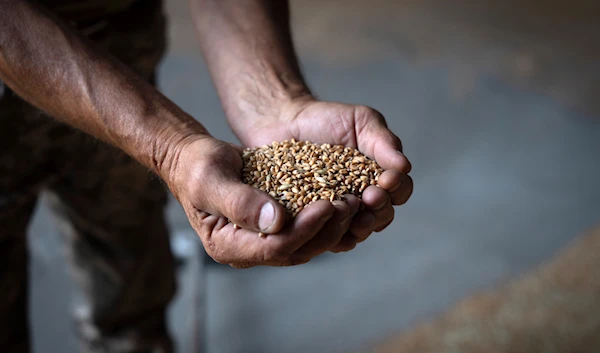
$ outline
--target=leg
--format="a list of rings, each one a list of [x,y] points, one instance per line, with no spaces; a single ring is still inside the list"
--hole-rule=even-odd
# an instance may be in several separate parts
[[[93,158],[83,158],[73,171],[52,186],[51,203],[67,241],[76,281],[82,286],[86,306],[76,315],[85,352],[172,352],[172,347],[166,324],[166,309],[175,292],[174,262],[172,257],[163,211],[166,201],[166,194],[159,181],[146,170],[121,152],[103,144],[96,144],[93,151],[82,154]]]
[[[40,189],[52,180],[59,171],[65,168],[60,157],[60,152],[52,146],[52,140],[64,135],[66,130],[48,120],[39,120],[39,111],[21,100],[7,87],[0,80],[0,352],[29,352],[28,307],[28,257],[26,231]]]
[[[29,339],[28,316],[28,255],[26,241],[26,229],[36,202],[34,200],[21,205],[0,204],[0,341],[0,352],[28,353],[30,348]],[[3,197],[0,193],[0,203]]]
[[[26,257],[25,236],[20,244],[16,239],[24,231],[35,197],[40,189],[52,182],[55,197],[53,202],[71,246],[71,255],[77,276],[86,294],[86,310],[80,315],[81,335],[88,351],[113,352],[172,352],[165,322],[165,310],[174,292],[174,273],[167,232],[162,213],[165,202],[165,194],[157,180],[151,180],[149,173],[118,152],[66,126],[53,121],[20,100],[0,83],[0,165],[0,213],[11,204],[28,205],[15,214],[0,217],[0,284],[0,306],[1,324],[8,322],[4,317],[10,315],[11,327],[0,327],[0,352],[27,350],[26,276]],[[150,78],[164,50],[164,23],[158,0],[153,0],[155,7],[139,6],[130,13],[117,16],[103,33],[97,33],[91,39],[145,77]],[[10,343],[15,348],[18,344],[21,350],[1,349]],[[139,28],[135,26],[138,19],[134,14],[144,18]],[[2,178],[10,176],[11,183],[4,185]],[[15,278],[20,278],[21,283],[7,284]]]
[[[27,310],[27,259],[25,229],[39,191],[50,184],[58,197],[55,201],[55,209],[60,211],[60,218],[67,233],[76,274],[86,293],[87,305],[80,319],[82,337],[89,351],[130,352],[171,352],[171,345],[165,323],[165,310],[174,292],[174,273],[167,232],[162,213],[166,198],[158,179],[151,179],[150,173],[121,153],[81,133],[41,115],[39,111],[24,102],[0,83],[3,93],[0,99],[0,352],[24,352],[28,349]]]
[[[66,234],[76,279],[82,287],[85,297],[85,307],[77,316],[83,345],[88,352],[172,352],[165,320],[166,309],[175,292],[175,279],[174,266],[163,211],[166,201],[166,194],[158,180],[142,167],[118,150],[82,135],[81,141],[66,147],[76,151],[71,159],[75,161],[74,168],[52,187],[54,209]],[[155,70],[165,50],[165,23],[160,0],[147,0],[140,2],[127,11],[106,19],[106,28],[89,36],[97,45],[113,55],[146,79],[153,80]]]

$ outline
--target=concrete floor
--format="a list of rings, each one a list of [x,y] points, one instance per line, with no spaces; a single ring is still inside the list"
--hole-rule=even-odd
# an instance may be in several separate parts
[[[548,258],[575,236],[600,219],[600,105],[596,97],[600,94],[600,27],[590,13],[596,5],[584,1],[569,3],[569,8],[513,2],[457,2],[450,8],[445,1],[331,1],[297,0],[293,2],[295,34],[305,74],[313,90],[326,99],[372,105],[387,117],[390,126],[403,140],[406,153],[412,161],[415,191],[410,203],[398,209],[392,226],[347,254],[323,256],[306,265],[293,268],[259,268],[241,271],[218,265],[202,266],[195,238],[179,208],[173,203],[168,212],[179,244],[190,261],[180,274],[181,289],[172,311],[172,326],[182,352],[190,352],[199,329],[193,326],[193,313],[204,312],[194,300],[195,289],[206,294],[205,353],[261,352],[347,352],[442,311],[467,294],[517,275]],[[75,299],[59,248],[60,240],[48,220],[47,210],[41,206],[32,226],[32,313],[35,352],[77,352],[68,313]],[[223,114],[192,36],[192,26],[183,2],[170,1],[172,48],[161,69],[160,86],[167,95],[203,122],[215,137],[235,141],[223,118]]]

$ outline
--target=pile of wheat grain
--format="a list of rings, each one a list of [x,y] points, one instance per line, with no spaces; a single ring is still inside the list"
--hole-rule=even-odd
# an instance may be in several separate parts
[[[383,171],[377,164],[354,148],[327,144],[318,145],[308,141],[298,142],[292,139],[291,141],[276,142],[258,148],[246,149],[243,154],[244,165],[243,172],[243,182],[268,193],[277,200],[294,216],[310,203],[319,200],[341,200],[347,194],[352,194],[360,197],[363,191],[370,185],[376,185],[378,178]]]

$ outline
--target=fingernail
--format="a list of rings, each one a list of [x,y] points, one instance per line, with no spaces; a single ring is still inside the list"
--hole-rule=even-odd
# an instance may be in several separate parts
[[[258,223],[259,227],[262,231],[266,231],[271,227],[275,220],[275,209],[271,202],[266,202],[261,209],[261,210]]]

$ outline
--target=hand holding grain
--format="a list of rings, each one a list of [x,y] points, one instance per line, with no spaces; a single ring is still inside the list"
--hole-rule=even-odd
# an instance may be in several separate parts
[[[272,107],[261,106],[257,111],[262,113],[259,117],[240,119],[230,118],[233,129],[245,146],[252,147],[286,140],[309,141],[319,144],[341,145],[356,149],[379,165],[384,170],[378,177],[377,186],[369,185],[362,193],[362,208],[352,216],[351,224],[347,232],[337,245],[331,249],[332,252],[349,251],[359,243],[366,240],[372,233],[384,230],[394,219],[394,205],[403,205],[412,194],[413,182],[409,175],[411,164],[403,153],[401,141],[388,127],[384,118],[377,110],[364,106],[320,101],[310,97],[303,97]]]
[[[348,196],[345,201],[318,200],[306,207],[292,219],[286,212],[285,208],[267,193],[242,182],[241,178],[243,166],[242,149],[222,141],[207,137],[188,142],[179,148],[180,152],[167,183],[184,208],[191,225],[200,237],[208,254],[218,263],[225,263],[237,268],[246,268],[260,265],[283,266],[302,264],[336,246],[348,229],[352,218],[359,208],[360,200],[354,196]],[[258,233],[264,233],[266,237],[258,237]]]

